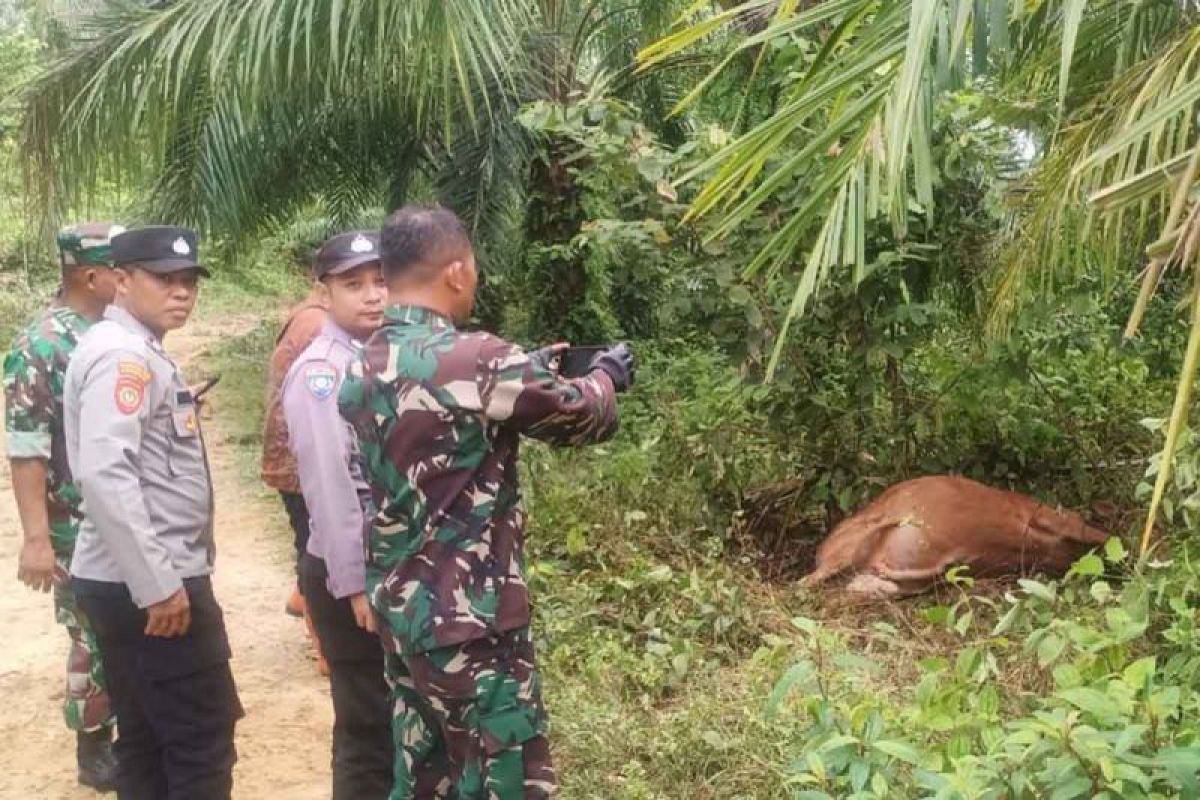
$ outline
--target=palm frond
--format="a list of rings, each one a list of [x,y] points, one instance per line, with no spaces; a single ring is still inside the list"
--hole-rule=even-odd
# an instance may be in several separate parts
[[[1015,225],[1001,259],[1001,272],[987,326],[994,332],[1003,332],[1031,282],[1043,289],[1066,276],[1072,276],[1081,266],[1077,249],[1065,247],[1064,230],[1087,228],[1088,248],[1113,268],[1137,255],[1129,245],[1147,241],[1169,207],[1172,185],[1147,178],[1155,173],[1176,174],[1194,145],[1197,133],[1196,110],[1200,108],[1200,28],[1190,25],[1180,29],[1153,54],[1119,72],[1071,116],[1042,161],[1026,182],[1026,190],[1015,211]],[[1136,307],[1128,333],[1134,333],[1147,296]],[[1089,208],[1085,202],[1090,196],[1098,200]]]
[[[491,277],[509,271],[519,257],[521,218],[524,209],[526,184],[536,144],[526,129],[517,122],[518,103],[511,97],[501,106],[497,106],[487,123],[449,141],[438,141],[433,147],[430,167],[434,190],[440,202],[455,210],[469,226]]]
[[[961,55],[970,3],[892,3],[875,0],[831,0],[802,8],[797,4],[781,5],[765,30],[746,38],[740,48],[756,48],[781,37],[804,36],[823,42],[819,52],[785,92],[774,114],[694,169],[683,180],[705,178],[689,213],[691,220],[720,212],[711,237],[726,237],[771,203],[797,192],[803,196],[786,221],[745,269],[748,277],[765,268],[774,273],[793,263],[799,251],[809,249],[772,363],[777,362],[790,323],[810,302],[838,266],[860,275],[865,265],[864,230],[869,219],[887,214],[898,237],[904,237],[911,200],[933,214],[932,169],[930,158],[931,105],[940,85],[952,82],[963,66]],[[763,4],[751,2],[709,18],[642,52],[644,65],[651,66],[712,34],[718,27]],[[683,102],[689,105],[730,63],[727,58]],[[779,157],[785,146],[794,147],[785,158]]]
[[[768,208],[784,202],[793,210],[751,264],[746,274],[798,265],[800,276],[791,314],[801,313],[837,268],[848,269],[851,279],[865,266],[857,240],[865,222],[885,214],[896,238],[903,239],[912,212],[936,215],[930,135],[933,109],[939,96],[986,72],[1011,101],[1003,113],[1022,124],[1049,129],[1047,152],[1013,216],[1012,233],[991,324],[997,330],[1020,299],[1030,273],[1045,279],[1078,254],[1062,246],[1063,225],[1097,226],[1097,251],[1115,252],[1133,224],[1145,228],[1153,216],[1120,216],[1105,223],[1087,216],[1083,201],[1090,192],[1173,160],[1191,145],[1189,114],[1200,88],[1192,85],[1200,60],[1193,57],[1197,12],[1186,3],[1061,0],[1032,4],[962,0],[887,2],[880,0],[827,0],[821,3],[777,4],[769,26],[743,40],[680,104],[694,104],[740,53],[793,37],[819,42],[820,49],[785,89],[773,114],[683,177],[704,180],[690,211],[691,220],[713,215],[712,237],[726,237]],[[762,11],[768,4],[753,0],[695,19],[641,53],[643,69],[696,47],[727,29],[742,13]],[[1040,258],[1030,258],[1032,241]]]
[[[91,189],[101,175],[141,179],[182,156],[180,149],[200,131],[229,140],[248,131],[279,131],[279,107],[297,114],[350,100],[364,117],[377,118],[384,112],[402,109],[401,139],[458,126],[478,125],[490,115],[494,94],[477,91],[483,84],[512,93],[510,68],[520,34],[530,20],[528,3],[517,0],[419,0],[402,3],[346,3],[330,0],[184,0],[156,8],[120,0],[80,25],[80,40],[27,89],[24,140],[30,188],[49,220]]]
[[[1166,46],[1144,53],[1141,61],[1122,69],[1078,115],[1078,121],[1051,158],[1041,167],[1034,183],[1040,195],[1029,216],[1035,227],[1014,238],[1011,254],[1030,241],[1051,257],[1061,254],[1062,221],[1069,215],[1078,216],[1081,194],[1090,199],[1085,231],[1112,257],[1128,251],[1130,242],[1146,242],[1157,227],[1158,234],[1146,249],[1149,262],[1142,275],[1140,290],[1125,331],[1127,337],[1135,335],[1166,269],[1176,263],[1192,271],[1191,329],[1141,542],[1141,556],[1149,554],[1158,511],[1172,476],[1173,458],[1189,414],[1195,378],[1200,368],[1200,208],[1193,195],[1200,182],[1200,129],[1195,118],[1200,105],[1200,28],[1192,24],[1169,29],[1156,28],[1146,35],[1171,36]],[[1026,270],[1012,257],[1001,295],[1011,309]],[[1053,259],[1041,274],[1054,274],[1056,265]]]

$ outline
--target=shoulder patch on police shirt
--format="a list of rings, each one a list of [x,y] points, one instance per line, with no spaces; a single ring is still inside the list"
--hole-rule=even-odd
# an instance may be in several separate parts
[[[118,363],[118,371],[120,376],[130,377],[147,384],[152,379],[152,374],[148,368],[143,364],[136,361],[122,359]]]
[[[145,365],[133,360],[120,359],[118,363],[118,376],[114,392],[114,399],[118,410],[123,414],[130,415],[139,411],[145,399],[146,388],[151,378],[151,373]]]
[[[325,400],[333,395],[337,385],[338,375],[337,369],[328,361],[317,361],[305,366],[303,375],[305,384],[309,392],[318,400]]]

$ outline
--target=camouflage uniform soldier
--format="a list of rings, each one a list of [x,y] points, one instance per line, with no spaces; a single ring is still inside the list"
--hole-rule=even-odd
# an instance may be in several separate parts
[[[67,728],[76,732],[79,783],[106,791],[115,788],[115,763],[111,749],[113,718],[97,643],[88,619],[78,610],[67,576],[82,516],[80,496],[69,471],[63,436],[62,387],[68,362],[80,336],[99,318],[114,292],[109,239],[123,228],[106,223],[89,223],[65,229],[58,238],[63,273],[60,297],[17,337],[5,362],[6,434],[14,489],[25,535],[18,575],[23,583],[41,592],[53,588],[56,619],[66,627],[71,643],[68,657],[64,712]]]
[[[566,446],[603,441],[616,430],[616,395],[632,383],[633,359],[624,344],[598,355],[588,376],[566,381],[548,367],[556,347],[530,354],[493,336],[460,332],[454,326],[471,316],[477,282],[474,256],[463,224],[446,209],[404,208],[387,220],[380,241],[390,303],[382,328],[371,337],[340,392],[341,412],[355,427],[378,512],[371,527],[367,568],[368,592],[383,623],[387,675],[394,699],[393,738],[398,749],[391,800],[436,797],[509,799],[550,797],[555,788],[538,672],[529,630],[530,612],[523,553],[525,517],[518,488],[517,455],[520,434]]]

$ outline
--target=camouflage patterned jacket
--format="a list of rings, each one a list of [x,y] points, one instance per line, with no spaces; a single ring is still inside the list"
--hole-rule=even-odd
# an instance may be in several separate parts
[[[72,481],[65,448],[63,421],[63,384],[68,363],[81,335],[92,325],[89,320],[66,306],[52,306],[31,322],[15,340],[4,364],[7,452],[9,459],[35,458],[48,460],[49,472],[47,491],[48,508],[55,551],[68,556],[73,547],[82,515],[80,493]]]
[[[529,625],[530,613],[523,554],[525,519],[518,483],[517,459],[520,434],[562,445],[578,445],[606,440],[617,430],[615,394],[610,378],[598,372],[582,379],[564,380],[532,362],[521,349],[489,335],[459,333],[448,319],[421,307],[389,307],[383,327],[370,338],[359,360],[352,363],[340,394],[341,414],[355,427],[377,508],[370,535],[367,582],[372,599],[405,653],[425,652]]]

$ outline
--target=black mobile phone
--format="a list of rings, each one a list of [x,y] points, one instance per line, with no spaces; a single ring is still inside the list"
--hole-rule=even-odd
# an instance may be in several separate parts
[[[568,378],[577,378],[587,375],[595,357],[610,348],[604,344],[595,346],[588,346],[570,347],[559,356],[559,369],[561,376]]]
[[[193,395],[193,399],[198,401],[221,380],[221,375],[218,374],[208,379],[196,389]]]

